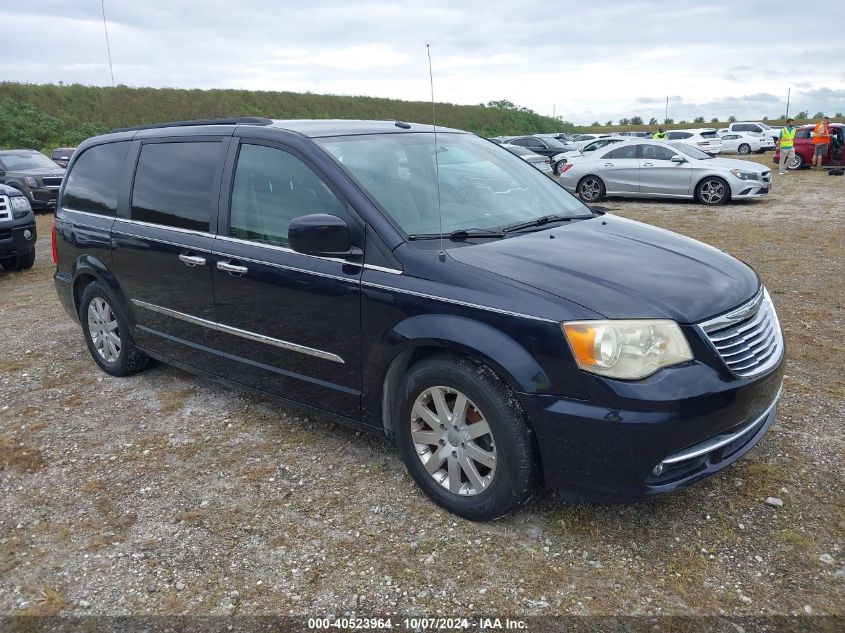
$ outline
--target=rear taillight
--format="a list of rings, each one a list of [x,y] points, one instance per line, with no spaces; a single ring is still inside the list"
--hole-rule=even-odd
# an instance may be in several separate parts
[[[571,163],[567,163],[569,164],[564,165],[562,170],[561,173],[564,173],[573,167],[573,164]]]
[[[58,265],[57,245],[56,234],[55,218],[53,218],[51,230],[51,239],[52,257],[54,265]]]

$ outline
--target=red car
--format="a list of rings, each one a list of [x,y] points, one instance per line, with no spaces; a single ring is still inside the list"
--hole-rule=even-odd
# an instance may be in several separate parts
[[[794,142],[795,156],[787,164],[788,169],[797,169],[811,165],[814,152],[814,145],[811,133],[816,125],[808,124],[797,128]],[[839,123],[831,123],[830,128],[832,136],[832,141],[829,145],[827,154],[823,160],[823,165],[838,166],[845,165],[845,152],[842,147],[845,143],[845,124]],[[780,145],[778,141],[773,157],[773,162],[777,164],[780,160]]]

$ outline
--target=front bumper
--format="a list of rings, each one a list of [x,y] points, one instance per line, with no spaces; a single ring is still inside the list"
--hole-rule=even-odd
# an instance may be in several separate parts
[[[730,177],[731,199],[749,199],[761,197],[770,193],[772,184],[771,181],[771,175],[768,181],[752,180],[740,180],[734,177]]]
[[[28,188],[25,192],[30,202],[33,211],[55,210],[57,204],[57,200],[59,189],[58,187],[42,187],[40,188]]]
[[[13,256],[33,248],[37,240],[37,233],[34,219],[32,219],[22,224],[15,224],[12,222],[4,222],[0,223],[0,257]],[[31,214],[28,214],[31,219]]]
[[[663,370],[642,381],[626,382],[589,377],[591,400],[583,401],[532,394],[519,394],[537,439],[546,485],[568,499],[614,502],[665,494],[688,486],[719,471],[742,457],[762,438],[774,420],[785,365],[784,356],[776,366],[762,377],[725,380],[725,373],[698,361]]]

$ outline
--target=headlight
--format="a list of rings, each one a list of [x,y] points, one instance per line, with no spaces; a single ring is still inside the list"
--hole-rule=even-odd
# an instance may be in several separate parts
[[[604,321],[582,321],[563,323],[562,327],[579,367],[588,372],[619,379],[641,379],[664,367],[692,360],[693,356],[686,339],[676,322],[669,320],[608,320]]]
[[[36,178],[30,176],[26,176],[24,179],[26,185],[31,188],[35,188],[38,186]]]
[[[755,180],[755,181],[759,179],[757,174],[752,172],[743,171],[737,169],[731,170],[731,174],[742,180]]]
[[[27,198],[23,196],[14,196],[9,198],[13,213],[13,217],[17,218],[22,217],[32,210]]]

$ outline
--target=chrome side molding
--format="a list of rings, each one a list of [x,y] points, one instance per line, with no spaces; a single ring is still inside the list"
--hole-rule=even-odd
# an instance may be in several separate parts
[[[206,328],[287,350],[343,364],[346,362],[339,356],[333,353],[266,336],[261,334],[237,328],[220,323],[132,298],[132,303],[137,306],[160,314],[185,321]]]

